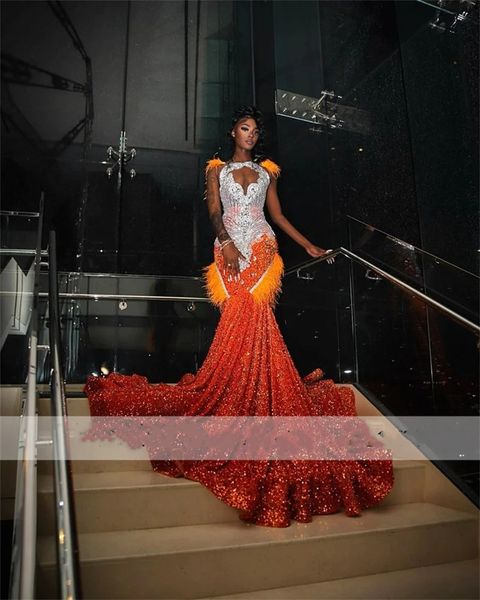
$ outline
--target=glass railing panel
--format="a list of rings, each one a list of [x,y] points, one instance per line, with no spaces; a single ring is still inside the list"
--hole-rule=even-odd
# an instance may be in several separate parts
[[[432,308],[428,308],[428,322],[431,353],[434,408],[435,413],[450,415],[479,415],[479,388],[478,355],[479,341],[476,335],[450,319],[444,314]]]
[[[104,373],[114,371],[127,374],[136,373],[146,376],[152,382],[176,382],[186,372],[196,372],[207,352],[218,320],[218,312],[206,301],[202,279],[129,276],[92,276],[73,274],[60,274],[60,293],[73,294],[77,297],[60,298],[66,381],[70,383],[83,383],[90,373]],[[47,329],[48,316],[44,313],[42,322],[44,335]],[[48,364],[43,371],[43,378],[48,375]],[[173,299],[155,300],[162,296]],[[88,293],[92,298],[80,296]],[[115,299],[104,298],[113,295]]]
[[[295,272],[285,278],[284,289],[277,315],[288,314],[288,318],[282,318],[280,324],[291,353],[301,373],[305,374],[317,365],[325,371],[325,377],[341,382],[354,382],[384,413],[400,416],[473,416],[479,414],[478,340],[476,334],[446,315],[362,265],[339,255],[332,267],[323,262],[301,270],[302,279],[297,280]],[[450,468],[471,490],[476,475],[478,481],[479,466],[476,461],[459,461],[449,463]]]
[[[300,280],[294,272],[285,278],[282,295],[277,311],[280,324],[302,371],[306,371],[320,360],[328,367],[324,369],[328,376],[344,382],[353,380],[368,387],[393,414],[475,414],[478,409],[477,380],[477,339],[476,334],[407,291],[396,286],[370,269],[340,255],[334,265],[328,265],[325,261],[300,270]],[[308,326],[311,333],[304,335],[301,322],[305,311],[309,311]],[[312,339],[322,340],[313,345]],[[304,360],[303,355],[313,355]]]
[[[137,275],[124,274],[120,275],[107,273],[103,274],[91,273],[67,273],[59,273],[59,293],[106,294],[119,294],[148,296],[173,295],[205,297],[203,278],[197,277],[167,276]]]
[[[346,274],[346,286],[338,285],[338,274],[336,269],[324,262],[302,271],[299,278],[294,275],[284,277],[281,294],[276,310],[276,318],[294,361],[301,374],[305,375],[320,366],[330,379],[349,381],[353,371],[351,359],[353,352],[351,345],[351,334],[345,336],[346,345],[339,344],[340,331],[346,328],[347,332],[351,331],[349,307],[348,270]],[[339,268],[343,271],[345,264],[340,264]],[[344,373],[345,378],[340,374]]]
[[[431,385],[427,317],[425,305],[374,273],[356,264],[352,264],[353,274],[354,335],[357,358],[357,380],[368,388],[394,414],[429,414],[433,399]]]
[[[416,288],[424,292],[469,320],[478,322],[480,279],[476,274],[442,259],[362,222],[349,217],[349,249],[367,259],[372,259],[374,263],[390,272]]]
[[[439,259],[433,256],[423,253],[422,258],[426,293],[436,299],[440,302],[471,321],[478,324],[479,320],[479,300],[480,278],[474,274],[443,262]]]

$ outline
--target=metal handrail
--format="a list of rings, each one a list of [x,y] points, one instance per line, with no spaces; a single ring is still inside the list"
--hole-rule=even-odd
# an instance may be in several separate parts
[[[28,364],[27,395],[22,412],[22,425],[20,431],[19,447],[23,443],[23,455],[19,452],[19,458],[22,462],[22,466],[18,465],[18,470],[23,469],[23,480],[21,473],[17,471],[17,480],[15,504],[15,523],[12,539],[12,548],[17,549],[17,541],[21,541],[19,558],[15,554],[12,559],[9,585],[11,598],[29,599],[34,597],[35,581],[36,545],[31,541],[36,537],[37,521],[37,468],[36,464],[37,452],[36,448],[37,440],[36,397],[37,375],[38,315],[38,302],[40,266],[42,253],[41,249],[43,229],[44,197],[44,191],[40,195],[39,212],[30,214],[39,218],[34,263],[34,283],[31,316],[30,321],[30,343]],[[22,512],[21,531],[18,532],[19,516]]]
[[[76,527],[74,502],[72,469],[68,441],[66,431],[67,412],[65,386],[63,374],[63,369],[60,351],[61,346],[60,323],[57,281],[56,246],[56,239],[55,232],[51,231],[49,237],[49,253],[50,257],[49,280],[49,318],[50,352],[52,369],[51,390],[51,407],[53,431],[56,515],[57,531],[56,541],[57,545],[57,554],[60,566],[59,573],[60,597],[73,599],[81,597],[78,539]]]
[[[196,302],[211,302],[207,297],[179,296],[165,295],[158,296],[148,295],[118,294],[106,294],[84,293],[78,293],[74,292],[70,293],[58,292],[58,299],[111,300],[152,301],[173,301]],[[32,292],[20,292],[0,291],[0,296],[31,296]],[[48,299],[49,295],[48,292],[40,292],[38,295],[40,299]]]
[[[36,218],[41,216],[42,215],[42,211],[36,212],[20,211],[0,210],[0,216],[11,216],[27,218]]]
[[[202,281],[204,277],[198,276],[174,275],[159,275],[151,274],[147,275],[143,274],[127,273],[115,273],[91,272],[63,271],[59,271],[60,276],[89,278],[112,279],[148,279],[172,281]]]
[[[151,295],[118,294],[106,294],[84,293],[62,293],[64,292],[58,294],[60,299],[69,299],[102,300],[119,300],[142,301],[174,301],[197,302],[210,302],[209,298],[205,297],[176,296],[166,295],[157,296]],[[40,293],[40,297],[43,297],[47,295],[46,293]]]
[[[0,255],[24,256],[36,256],[36,249],[18,249],[0,248]],[[40,253],[41,256],[48,256],[48,252],[45,250],[41,250]]]
[[[426,303],[442,312],[466,328],[480,335],[480,326],[463,317],[434,299],[380,268],[372,263],[343,247],[340,247],[323,256],[296,266],[286,270],[285,275],[286,276],[296,273],[298,278],[301,270],[307,268],[341,254],[365,266],[375,272],[395,285],[412,294]]]

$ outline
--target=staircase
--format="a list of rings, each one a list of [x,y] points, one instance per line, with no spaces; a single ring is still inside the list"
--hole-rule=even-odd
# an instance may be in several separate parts
[[[259,527],[241,522],[236,511],[220,501],[208,490],[195,482],[163,476],[152,471],[149,462],[140,450],[124,448],[126,460],[74,461],[74,481],[84,598],[170,598],[267,598],[274,599],[329,598],[466,598],[478,599],[478,511],[430,462],[422,461],[395,461],[395,484],[392,492],[379,506],[364,511],[360,518],[349,518],[343,513],[316,517],[309,525],[293,522],[290,527],[280,529]],[[38,593],[43,598],[55,597],[55,547],[53,541],[53,481],[46,461],[39,461],[39,504]],[[69,399],[69,415],[88,415],[88,404],[85,398]],[[358,414],[365,415],[378,414],[373,406],[356,391]],[[89,442],[94,450],[105,455],[105,443]]]

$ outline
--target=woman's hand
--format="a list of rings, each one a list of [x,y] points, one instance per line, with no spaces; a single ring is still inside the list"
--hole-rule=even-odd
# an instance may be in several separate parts
[[[311,256],[315,258],[321,257],[331,252],[333,251],[331,249],[327,250],[324,249],[319,247],[312,244],[308,244],[305,248],[306,252]],[[332,258],[327,258],[327,263],[331,264],[335,261],[334,257],[330,257]]]
[[[246,260],[242,253],[238,250],[233,242],[226,244],[222,251],[224,262],[225,272],[229,275],[235,277],[239,277],[240,272],[239,258]]]

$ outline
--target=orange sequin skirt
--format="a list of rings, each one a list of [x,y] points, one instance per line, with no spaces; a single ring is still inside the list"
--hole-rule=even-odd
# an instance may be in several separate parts
[[[319,369],[302,379],[291,358],[277,324],[272,309],[281,285],[283,266],[274,238],[264,236],[253,245],[249,264],[237,280],[227,277],[221,251],[215,247],[215,261],[205,269],[206,286],[210,299],[221,309],[221,316],[207,357],[196,374],[185,374],[177,385],[151,384],[144,377],[137,375],[127,376],[115,373],[105,377],[89,377],[85,387],[92,415],[133,416],[355,416],[354,392],[348,387],[336,386],[332,380],[322,380],[323,372]],[[200,482],[226,503],[238,509],[241,520],[265,526],[287,527],[292,519],[303,522],[310,522],[313,515],[333,513],[343,509],[348,516],[358,516],[362,510],[380,502],[392,489],[394,480],[392,460],[385,449],[382,460],[192,460],[180,461],[151,459],[153,469],[169,476],[186,478]],[[156,440],[150,440],[150,453],[152,458]]]

